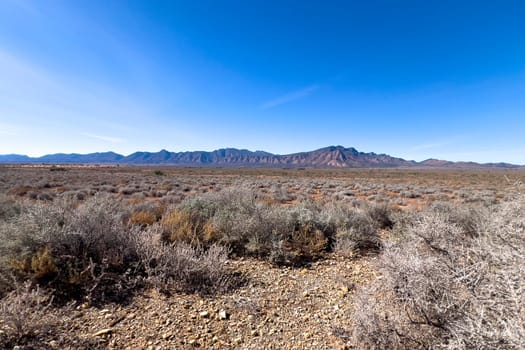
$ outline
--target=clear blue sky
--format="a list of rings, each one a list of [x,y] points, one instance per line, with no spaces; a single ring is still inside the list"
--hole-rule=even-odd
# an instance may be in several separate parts
[[[112,151],[127,154],[138,150],[153,151],[212,150],[226,146],[285,154],[339,144],[420,161],[431,157],[451,160],[502,161],[525,164],[525,1],[398,0],[324,1],[247,1],[175,1],[58,1],[0,0],[0,154],[15,153],[41,155],[46,153]]]

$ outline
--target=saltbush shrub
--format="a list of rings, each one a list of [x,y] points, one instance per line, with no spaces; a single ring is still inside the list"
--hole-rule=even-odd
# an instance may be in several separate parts
[[[0,262],[4,270],[9,270],[21,279],[27,279],[55,289],[57,296],[68,296],[79,294],[107,293],[114,294],[119,293],[118,286],[124,287],[127,274],[138,262],[136,249],[130,244],[129,235],[122,216],[124,211],[118,202],[104,196],[96,196],[76,208],[66,201],[52,205],[35,204],[26,206],[20,215],[0,226],[0,250],[2,257]]]
[[[390,211],[386,206],[372,206],[360,209],[339,205],[332,205],[326,208],[312,202],[306,202],[292,206],[272,205],[260,200],[252,190],[242,189],[225,189],[218,193],[209,193],[183,201],[180,205],[168,211],[161,220],[162,238],[165,242],[184,242],[197,247],[206,247],[216,243],[226,246],[233,255],[242,256],[253,256],[266,259],[278,265],[301,265],[318,258],[333,248],[336,241],[336,247],[346,247],[354,252],[363,252],[369,250],[376,250],[380,248],[380,240],[376,230],[392,226]]]
[[[228,252],[225,247],[213,244],[205,249],[201,247],[196,247],[184,242],[174,242],[166,245],[161,238],[162,228],[156,224],[140,235],[134,236],[135,243],[138,248],[139,255],[145,271],[146,281],[165,293],[175,290],[186,292],[197,292],[205,294],[224,292],[236,285],[237,281],[235,277],[226,267]]]
[[[129,225],[128,213],[121,203],[108,195],[98,195],[78,205],[72,202],[64,201],[51,204],[29,204],[23,207],[20,213],[0,222],[0,293],[6,293],[12,280],[26,280],[53,290],[58,300],[83,297],[96,302],[108,300],[121,301],[138,287],[163,284],[182,291],[218,291],[226,289],[228,275],[224,263],[227,253],[226,248],[218,246],[197,247],[178,241],[169,245],[151,235],[150,231],[161,232],[158,225]]]
[[[379,268],[383,277],[370,287],[362,290],[355,303],[352,332],[355,347],[367,349],[522,349],[525,345],[525,219],[523,212],[525,206],[522,199],[485,210],[473,207],[469,210],[440,205],[413,216],[405,227],[404,236],[387,245],[380,259]]]

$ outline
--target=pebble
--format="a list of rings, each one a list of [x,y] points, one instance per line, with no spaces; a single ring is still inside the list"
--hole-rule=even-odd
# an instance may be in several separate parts
[[[225,320],[229,319],[229,315],[230,316],[225,310],[220,310],[219,313],[219,319],[221,320]]]
[[[169,340],[173,335],[173,333],[171,332],[165,332],[167,333],[163,334],[162,338],[165,340]]]
[[[207,311],[203,311],[198,314],[203,318],[208,318],[209,316],[209,312]]]
[[[93,334],[94,337],[100,336],[111,333],[112,331],[113,333],[113,329],[111,328],[105,328],[107,329],[103,329],[98,331]]]
[[[239,344],[242,343],[242,337],[238,337],[233,340],[233,341],[235,344]]]

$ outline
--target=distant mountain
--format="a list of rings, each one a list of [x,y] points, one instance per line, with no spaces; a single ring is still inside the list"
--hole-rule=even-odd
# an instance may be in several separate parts
[[[29,157],[25,155],[9,154],[7,155],[0,155],[0,163],[25,163],[32,162],[32,158]]]
[[[102,153],[80,154],[61,154],[63,153],[47,155],[37,158],[31,158],[34,162],[38,163],[69,164],[95,164],[99,163],[103,164],[112,163],[117,163],[122,160],[125,156],[112,152],[106,152]]]
[[[455,162],[443,160],[433,159],[428,159],[419,163],[420,165],[429,167],[450,168],[476,168],[480,167],[489,168],[518,168],[521,166],[508,163],[501,162],[497,163],[484,163],[482,164],[474,162]]]
[[[158,152],[137,152],[124,156],[113,152],[82,154],[52,154],[34,158],[23,155],[0,155],[0,163],[55,164],[111,164],[134,165],[163,165],[196,166],[254,167],[293,167],[322,168],[377,168],[410,167],[461,168],[487,167],[496,168],[515,168],[520,166],[504,163],[496,163],[482,164],[470,162],[452,162],[443,160],[429,159],[422,162],[411,161],[382,154],[360,152],[354,148],[346,148],[342,146],[330,146],[312,151],[283,155],[279,155],[261,151],[254,152],[242,149],[228,148],[211,151],[173,152],[162,150]]]

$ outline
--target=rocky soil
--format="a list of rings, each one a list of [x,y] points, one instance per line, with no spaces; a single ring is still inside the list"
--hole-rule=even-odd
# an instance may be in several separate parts
[[[164,295],[152,289],[136,296],[126,305],[113,304],[96,307],[85,303],[52,310],[56,315],[56,325],[33,341],[34,347],[14,347],[19,349],[257,349],[348,349],[346,333],[351,326],[352,298],[356,287],[377,278],[370,266],[373,257],[355,260],[329,255],[323,260],[315,262],[306,268],[277,268],[265,262],[250,259],[228,260],[231,269],[242,274],[246,280],[243,286],[223,295],[207,296],[192,294]]]

